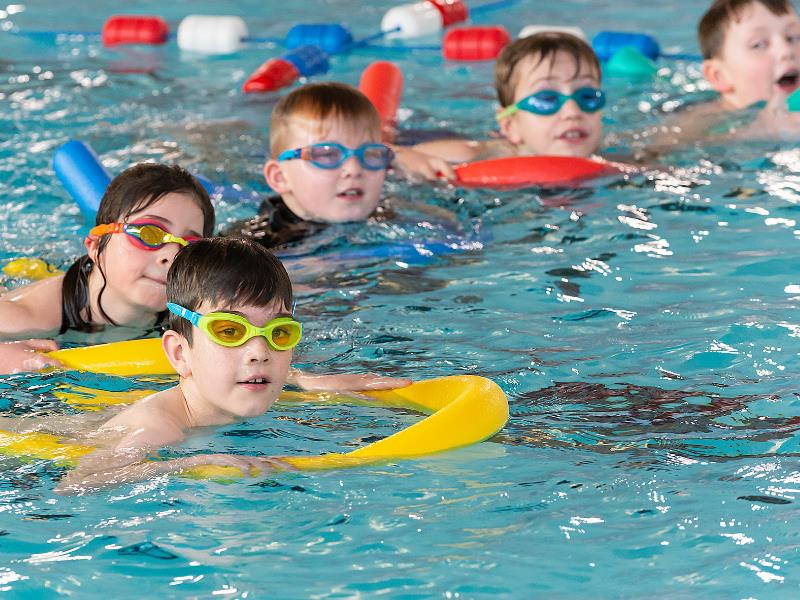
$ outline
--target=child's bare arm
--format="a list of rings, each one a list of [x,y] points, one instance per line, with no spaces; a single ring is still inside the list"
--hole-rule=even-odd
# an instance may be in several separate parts
[[[452,164],[467,162],[486,158],[510,155],[507,142],[503,140],[487,140],[481,141],[454,139],[421,143],[411,147],[393,147],[396,154],[396,166],[408,177],[421,177],[431,180],[440,179],[451,180],[456,178]]]
[[[202,454],[162,461],[152,461],[138,453],[112,452],[98,450],[83,459],[76,469],[68,472],[55,489],[58,494],[78,494],[145,480],[157,476],[169,474],[179,474],[191,468],[207,465],[228,466],[238,468],[245,477],[273,471],[282,463],[271,458],[225,454]]]
[[[286,382],[310,391],[363,391],[389,389],[411,386],[412,380],[407,378],[397,378],[377,375],[372,373],[360,374],[345,374],[317,375],[304,372],[297,369],[290,369]]]

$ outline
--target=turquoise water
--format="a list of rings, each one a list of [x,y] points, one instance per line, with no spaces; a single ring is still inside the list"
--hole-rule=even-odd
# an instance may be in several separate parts
[[[309,334],[297,353],[299,365],[322,372],[370,370],[419,378],[474,372],[495,379],[509,396],[512,419],[490,443],[428,459],[354,471],[281,475],[271,480],[234,485],[161,478],[92,496],[65,499],[52,492],[59,468],[4,459],[0,490],[0,588],[18,597],[189,596],[323,598],[643,597],[796,598],[798,567],[798,404],[794,375],[800,349],[798,240],[800,152],[789,146],[756,144],[688,150],[668,158],[672,168],[574,190],[468,191],[388,182],[388,194],[454,209],[460,223],[434,235],[476,235],[485,246],[413,263],[380,258],[330,262],[301,258],[287,262],[303,290],[298,303]],[[0,42],[0,248],[0,258],[39,255],[63,266],[81,251],[82,218],[53,175],[49,162],[56,147],[74,136],[89,142],[113,172],[141,160],[178,161],[222,183],[240,183],[260,193],[267,118],[276,97],[243,97],[237,90],[249,72],[282,49],[262,44],[230,57],[209,59],[183,55],[174,47],[108,51],[91,39],[35,39],[3,33]],[[356,84],[360,71],[375,58],[394,59],[407,74],[401,114],[404,130],[448,129],[483,136],[492,126],[491,65],[445,65],[434,52],[362,51],[334,59],[330,77]],[[406,412],[354,407],[292,406],[193,440],[176,452],[322,453],[368,443],[420,418]],[[576,23],[592,34],[603,29],[648,30],[669,50],[695,52],[693,29],[704,3],[565,1],[548,8],[526,1],[484,17],[516,32],[525,22]],[[240,14],[255,35],[281,36],[292,23],[346,19],[357,36],[373,33],[390,2],[353,5],[345,1],[192,2],[191,12]],[[697,64],[665,62],[658,81],[608,80],[610,134],[658,123],[661,111],[704,93]],[[59,389],[78,385],[114,390],[168,386],[169,380],[132,380],[71,374],[6,376],[0,383],[3,409],[19,414],[70,412],[54,396]],[[114,2],[95,2],[80,15],[65,3],[44,1],[5,8],[0,28],[99,30],[106,16],[121,10]],[[318,243],[338,250],[368,241],[424,238],[429,227],[409,208],[398,224],[332,227]],[[141,0],[123,10],[159,14],[176,23],[189,8]],[[217,200],[220,222],[252,214],[257,204]]]

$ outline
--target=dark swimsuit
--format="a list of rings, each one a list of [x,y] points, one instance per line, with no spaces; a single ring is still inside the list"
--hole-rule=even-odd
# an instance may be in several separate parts
[[[273,249],[286,246],[300,241],[324,229],[326,224],[305,220],[293,213],[280,196],[273,196],[264,200],[259,208],[258,215],[250,219],[233,223],[224,229],[221,235],[246,237],[258,242],[269,249]]]

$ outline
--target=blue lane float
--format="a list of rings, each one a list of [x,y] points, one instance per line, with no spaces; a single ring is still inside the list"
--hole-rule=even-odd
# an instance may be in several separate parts
[[[608,31],[601,31],[592,39],[592,46],[601,61],[609,61],[619,51],[624,48],[634,48],[644,56],[654,61],[662,58],[676,60],[703,61],[702,56],[694,54],[672,53],[663,53],[659,43],[654,37],[643,33]]]

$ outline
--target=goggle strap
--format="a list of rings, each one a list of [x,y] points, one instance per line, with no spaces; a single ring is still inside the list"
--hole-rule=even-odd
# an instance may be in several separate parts
[[[277,161],[282,161],[302,158],[302,149],[298,148],[299,149],[287,150],[280,153],[277,158]]]
[[[510,116],[515,113],[519,110],[518,106],[516,104],[505,107],[496,117],[496,120],[500,121]]]
[[[201,318],[201,315],[182,306],[174,303],[168,302],[167,305],[168,310],[174,314],[191,322],[195,326],[199,326],[199,322]]]
[[[90,235],[99,236],[110,234],[118,233],[123,231],[124,224],[120,223],[112,223],[108,224],[103,224],[97,225],[90,230],[89,233]]]

